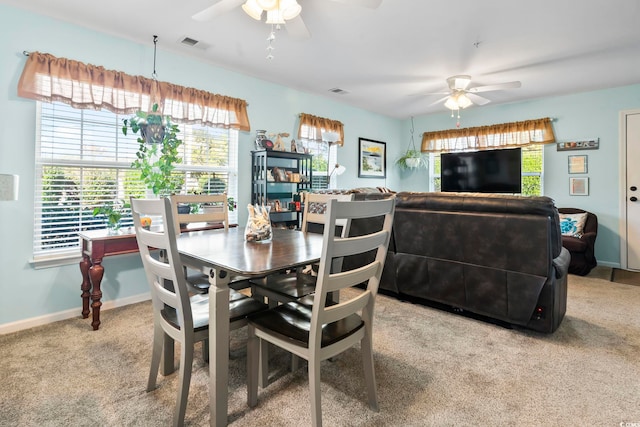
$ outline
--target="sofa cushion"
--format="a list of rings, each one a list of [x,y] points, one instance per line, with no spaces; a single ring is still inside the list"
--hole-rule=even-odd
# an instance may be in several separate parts
[[[587,213],[565,214],[559,213],[560,220],[560,224],[561,232],[563,236],[571,236],[580,237],[583,233],[584,226],[587,218]]]

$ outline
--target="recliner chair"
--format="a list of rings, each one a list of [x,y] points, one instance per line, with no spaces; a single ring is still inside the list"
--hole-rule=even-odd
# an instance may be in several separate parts
[[[575,275],[585,276],[597,265],[597,261],[595,257],[595,243],[597,235],[598,225],[597,216],[590,212],[577,208],[557,208],[560,214],[576,214],[587,213],[586,219],[580,236],[562,235],[562,244],[571,253],[571,259],[568,272]]]

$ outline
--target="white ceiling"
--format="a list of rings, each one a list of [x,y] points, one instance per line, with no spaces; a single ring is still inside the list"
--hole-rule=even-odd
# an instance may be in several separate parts
[[[446,90],[446,77],[458,74],[472,75],[472,86],[488,85],[517,80],[522,82],[521,88],[481,94],[496,104],[640,83],[640,0],[540,0],[529,2],[508,0],[384,0],[378,10],[326,0],[298,0],[302,8],[302,16],[311,34],[311,39],[302,40],[290,38],[284,28],[277,35],[273,60],[266,60],[267,37],[271,26],[252,19],[238,7],[211,22],[196,22],[190,17],[218,0],[120,0],[98,1],[76,0],[0,0],[5,3],[152,46],[152,35],[158,35],[158,48],[195,56],[219,66],[392,117],[401,118],[446,111],[442,103],[431,105],[443,95],[419,95]],[[202,47],[189,47],[179,43],[185,36],[197,40]],[[331,88],[341,88],[346,94],[333,94]],[[158,79],[163,79],[158,67]]]

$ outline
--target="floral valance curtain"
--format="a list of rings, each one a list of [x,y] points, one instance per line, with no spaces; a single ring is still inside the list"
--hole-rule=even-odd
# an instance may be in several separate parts
[[[27,60],[18,84],[18,96],[48,102],[59,101],[80,109],[104,109],[121,114],[132,114],[138,111],[151,111],[153,104],[158,104],[161,114],[170,116],[176,123],[191,123],[249,131],[250,126],[246,109],[247,105],[245,100],[220,95],[139,76],[135,76],[64,58],[58,58],[47,53],[31,52]]]
[[[301,113],[300,116],[300,122],[298,134],[298,138],[302,138],[310,140],[322,141],[322,132],[333,132],[337,133],[339,137],[338,141],[332,142],[332,143],[343,146],[344,136],[344,125],[339,121],[314,116],[309,114]],[[303,131],[303,126],[307,126],[308,133]]]
[[[534,144],[546,144],[555,142],[555,137],[550,118],[539,119],[477,127],[429,132],[423,133],[421,149],[422,152],[434,152],[438,153],[462,151],[495,149],[519,147]]]

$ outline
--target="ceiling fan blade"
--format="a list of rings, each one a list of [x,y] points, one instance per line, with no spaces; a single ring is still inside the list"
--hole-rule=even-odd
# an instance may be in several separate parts
[[[331,1],[348,4],[352,4],[355,5],[372,9],[376,9],[381,5],[382,1],[383,0],[331,0]]]
[[[433,92],[427,93],[423,92],[410,94],[407,96],[423,96],[442,95],[449,95],[450,93],[450,91],[442,91],[440,92]]]
[[[468,92],[474,93],[478,93],[499,90],[517,88],[521,87],[521,81],[514,81],[498,84],[490,85],[475,87],[468,89]]]
[[[429,104],[428,106],[432,106],[443,102],[447,100],[449,97],[449,95],[447,95]]]
[[[482,106],[490,102],[490,100],[481,96],[473,94],[474,93],[466,93],[466,95],[474,104]]]
[[[286,21],[285,27],[289,35],[294,38],[301,39],[308,39],[311,37],[310,33],[300,14],[294,18],[290,20]]]
[[[193,15],[192,18],[197,21],[208,21],[218,17],[228,12],[244,3],[244,0],[221,0],[209,7]]]

